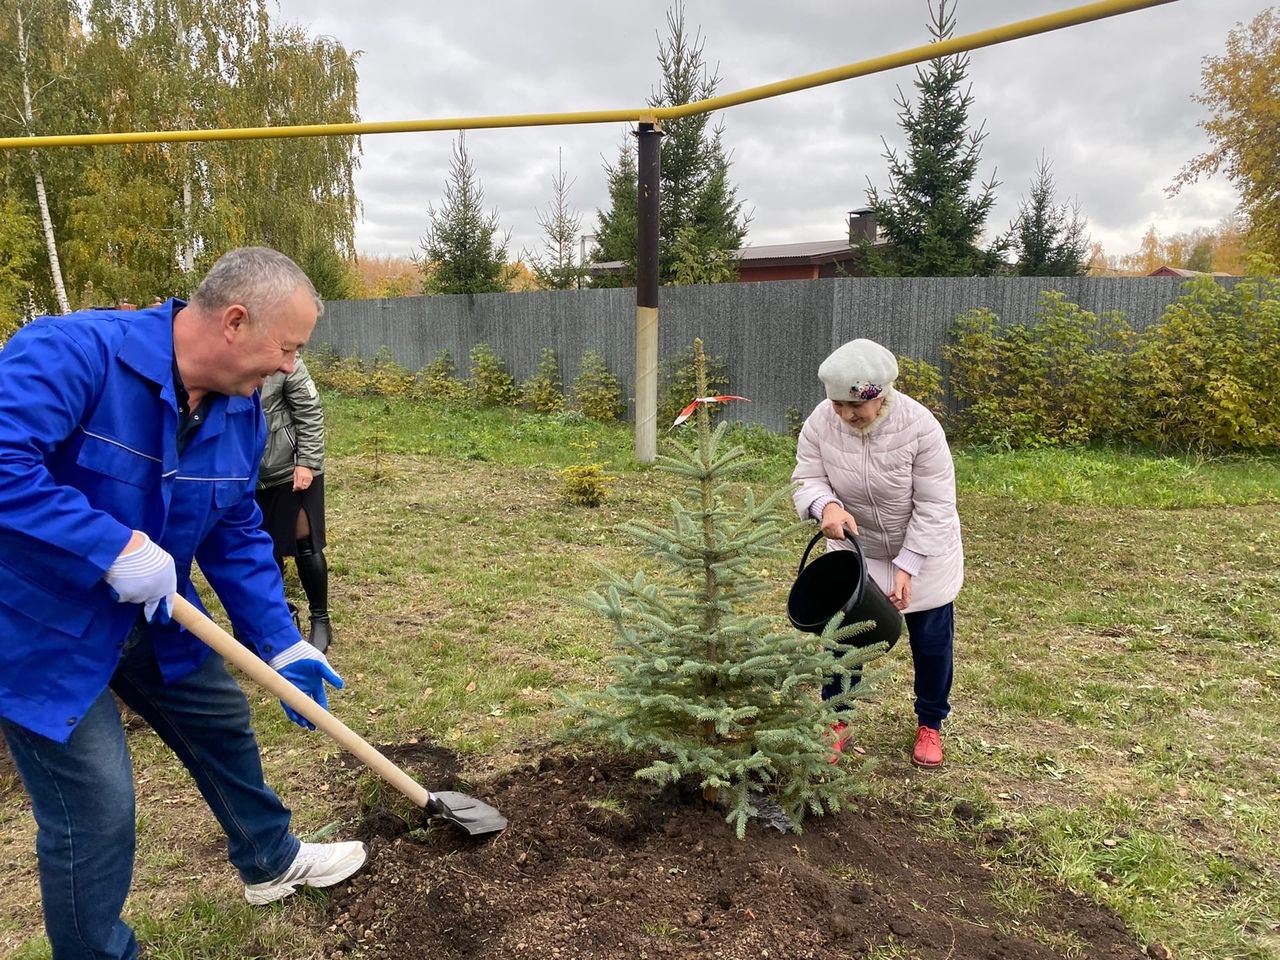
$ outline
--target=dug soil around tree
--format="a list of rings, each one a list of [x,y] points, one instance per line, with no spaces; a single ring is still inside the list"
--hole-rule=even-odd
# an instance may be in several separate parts
[[[982,842],[966,848],[925,829],[918,815],[866,800],[837,815],[808,820],[798,837],[752,821],[744,841],[736,838],[722,811],[695,797],[635,781],[630,761],[555,748],[524,752],[525,763],[485,780],[459,781],[453,756],[431,746],[383,748],[421,782],[435,789],[459,789],[487,800],[510,818],[510,827],[496,838],[469,838],[454,828],[420,819],[404,809],[366,808],[360,829],[371,850],[369,865],[328,899],[335,957],[366,956],[444,960],[516,958],[721,958],[727,960],[826,958],[917,958],[921,960],[1048,960],[1059,957],[1138,958],[1144,954],[1114,913],[1048,884],[1035,891],[1034,912],[1015,914],[1002,905],[992,863],[984,860]]]

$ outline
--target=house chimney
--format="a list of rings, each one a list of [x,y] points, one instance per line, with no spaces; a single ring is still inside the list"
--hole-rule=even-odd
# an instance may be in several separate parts
[[[866,241],[874,243],[877,238],[877,228],[875,215],[870,208],[863,207],[849,211],[848,218],[848,231],[849,243],[853,245]]]

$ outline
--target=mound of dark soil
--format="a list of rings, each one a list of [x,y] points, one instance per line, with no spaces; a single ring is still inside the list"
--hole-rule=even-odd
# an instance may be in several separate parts
[[[974,853],[922,833],[913,817],[880,805],[864,805],[839,815],[808,821],[801,837],[752,824],[745,841],[737,841],[719,809],[633,780],[633,765],[556,751],[478,786],[455,783],[450,758],[428,747],[387,751],[416,776],[438,789],[463,789],[492,803],[511,819],[509,830],[493,839],[474,840],[447,826],[409,823],[383,810],[369,810],[362,824],[371,850],[370,865],[330,897],[331,921],[340,941],[334,954],[441,960],[516,958],[722,958],[726,960],[893,957],[926,960],[1050,960],[1067,952],[1090,958],[1136,958],[1143,955],[1118,918],[1092,903],[1048,887],[1034,917],[1009,915],[993,898],[992,874]]]

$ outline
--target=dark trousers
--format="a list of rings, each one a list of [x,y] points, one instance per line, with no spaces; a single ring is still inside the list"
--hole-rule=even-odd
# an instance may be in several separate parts
[[[950,603],[940,607],[906,614],[904,618],[908,632],[914,670],[915,711],[920,725],[939,729],[950,711],[949,696],[953,675],[954,605]],[[828,699],[842,692],[840,678],[834,678],[823,686],[822,697]]]

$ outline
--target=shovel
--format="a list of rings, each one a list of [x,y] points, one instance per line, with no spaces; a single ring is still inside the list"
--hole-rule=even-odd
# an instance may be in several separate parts
[[[495,808],[467,794],[451,791],[430,792],[416,782],[375,748],[252,653],[183,597],[175,593],[171,598],[172,618],[275,696],[287,704],[419,807],[458,826],[471,835],[484,835],[503,831],[509,822]]]

